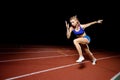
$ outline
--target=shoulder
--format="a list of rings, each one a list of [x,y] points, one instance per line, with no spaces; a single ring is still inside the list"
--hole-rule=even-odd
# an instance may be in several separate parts
[[[72,26],[69,28],[71,32],[72,30],[73,32],[74,28]]]
[[[86,26],[81,24],[80,27],[84,29],[86,28],[83,26]]]

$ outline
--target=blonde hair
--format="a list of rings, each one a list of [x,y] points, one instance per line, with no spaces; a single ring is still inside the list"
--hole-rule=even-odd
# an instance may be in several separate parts
[[[78,20],[77,15],[70,17],[70,20],[74,19]]]

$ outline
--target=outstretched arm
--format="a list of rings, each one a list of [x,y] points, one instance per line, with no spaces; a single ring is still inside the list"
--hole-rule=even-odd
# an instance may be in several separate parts
[[[66,34],[67,38],[69,39],[71,35],[71,33],[73,29],[73,28],[68,26],[70,25],[66,22],[68,21],[65,21],[67,31]]]
[[[94,21],[86,24],[82,24],[82,26],[84,29],[94,24],[98,23],[102,23],[103,20],[96,20],[98,21]]]

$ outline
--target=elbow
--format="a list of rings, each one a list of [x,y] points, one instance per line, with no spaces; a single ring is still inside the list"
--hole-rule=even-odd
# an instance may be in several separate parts
[[[70,37],[67,37],[67,39],[70,39]]]

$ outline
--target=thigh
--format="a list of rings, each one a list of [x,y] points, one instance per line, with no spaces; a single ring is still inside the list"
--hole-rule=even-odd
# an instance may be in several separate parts
[[[75,39],[75,41],[81,44],[88,44],[89,43],[88,39],[83,37],[84,38],[79,38]]]

